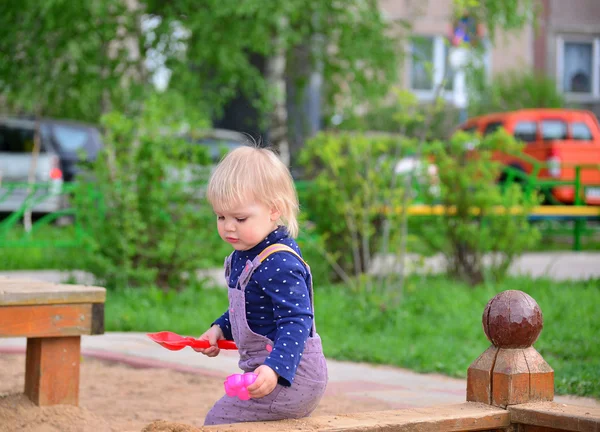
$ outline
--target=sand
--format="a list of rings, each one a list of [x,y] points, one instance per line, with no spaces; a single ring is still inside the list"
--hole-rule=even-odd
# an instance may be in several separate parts
[[[167,369],[135,368],[122,364],[102,361],[86,357],[82,359],[80,383],[80,407],[69,406],[37,407],[22,394],[24,380],[25,358],[23,354],[0,354],[0,432],[141,432],[192,432],[202,425],[206,414],[213,404],[223,393],[223,379],[199,374],[185,373]],[[379,402],[368,400],[353,400],[343,395],[327,392],[314,415],[342,414],[392,409]]]

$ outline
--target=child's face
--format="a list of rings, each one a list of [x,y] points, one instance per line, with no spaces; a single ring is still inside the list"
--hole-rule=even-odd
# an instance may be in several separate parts
[[[228,211],[223,211],[216,209],[218,231],[221,238],[225,241],[231,244],[234,249],[239,250],[248,250],[260,243],[270,233],[277,227],[277,222],[281,214],[277,209],[269,207],[261,203],[251,202],[239,205]]]

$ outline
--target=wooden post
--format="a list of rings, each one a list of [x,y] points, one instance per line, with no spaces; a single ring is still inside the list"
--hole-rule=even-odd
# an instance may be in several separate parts
[[[492,344],[468,369],[467,384],[467,401],[479,402],[504,408],[511,405],[540,401],[552,401],[554,396],[554,372],[532,345],[537,339],[543,327],[543,320],[541,310],[534,299],[522,291],[508,290],[497,295],[488,302],[482,317],[484,332]]]
[[[24,393],[38,406],[61,404],[78,405],[80,360],[80,336],[66,337],[28,338],[27,343],[25,385]]]

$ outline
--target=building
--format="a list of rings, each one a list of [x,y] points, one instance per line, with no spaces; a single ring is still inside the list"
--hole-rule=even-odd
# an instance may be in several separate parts
[[[565,94],[568,102],[593,110],[600,116],[600,0],[537,0],[536,25],[529,25],[520,31],[507,34],[500,32],[496,35],[494,46],[488,45],[485,60],[486,70],[490,76],[513,70],[544,72],[556,80],[559,90]],[[446,58],[448,51],[447,39],[449,35],[453,0],[380,0],[380,7],[387,18],[394,22],[410,24],[411,36],[407,52],[411,53],[406,59],[401,78],[404,87],[413,90],[423,102],[432,98],[436,85],[445,79],[445,97],[452,101],[452,70],[448,70]],[[425,70],[429,63],[434,69],[429,73]],[[397,25],[398,32],[404,32],[402,25]]]
[[[534,66],[536,70],[545,72],[556,80],[558,88],[564,93],[568,101],[593,111],[600,117],[600,0],[539,0],[542,12],[538,17],[539,27],[534,43],[534,51],[535,57]]]

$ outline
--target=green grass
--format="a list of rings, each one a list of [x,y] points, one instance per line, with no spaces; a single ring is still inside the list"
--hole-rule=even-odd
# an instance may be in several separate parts
[[[385,296],[354,294],[343,286],[319,287],[316,297],[317,325],[324,342],[324,349],[329,358],[395,365],[421,372],[436,372],[458,377],[465,377],[468,366],[490,345],[482,330],[481,318],[485,305],[496,293],[508,289],[519,289],[531,295],[539,304],[544,316],[544,328],[535,347],[555,370],[556,393],[600,397],[600,322],[597,309],[600,304],[600,281],[578,282],[556,282],[523,278],[510,279],[501,284],[473,289],[440,277],[410,278],[405,289],[403,300],[398,307],[391,307],[392,302]],[[158,289],[109,291],[106,307],[106,323],[108,331],[152,331],[169,330],[188,335],[200,335],[219,314],[227,309],[226,293],[220,289],[204,289],[197,287],[178,293],[164,293]]]
[[[22,226],[18,225],[10,230],[4,237],[0,237],[0,270],[56,269],[61,270],[77,269],[81,267],[82,252],[80,247],[55,247],[54,245],[67,242],[74,243],[76,239],[76,233],[73,226],[45,226],[27,236]],[[27,246],[16,245],[16,242],[27,242]],[[10,246],[5,246],[5,241]]]

